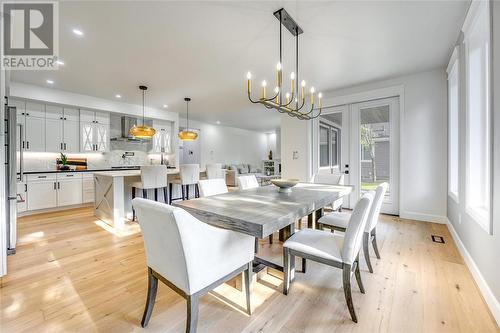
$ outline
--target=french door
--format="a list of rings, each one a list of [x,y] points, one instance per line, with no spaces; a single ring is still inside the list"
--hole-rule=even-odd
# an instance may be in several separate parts
[[[389,186],[383,202],[381,211],[385,213],[399,215],[399,209],[399,98],[393,97],[358,103],[350,105],[351,121],[351,129],[350,182],[356,187],[352,197],[355,203],[367,191],[374,190],[380,183],[387,182]]]
[[[389,188],[383,202],[381,212],[389,214],[399,215],[399,97],[387,98],[332,107],[324,109],[322,115],[317,123],[316,142],[317,149],[312,157],[317,161],[312,167],[320,173],[332,173],[339,172],[344,173],[344,183],[355,187],[349,199],[344,201],[344,206],[351,209],[364,192],[375,189],[379,183],[385,182],[389,183]]]

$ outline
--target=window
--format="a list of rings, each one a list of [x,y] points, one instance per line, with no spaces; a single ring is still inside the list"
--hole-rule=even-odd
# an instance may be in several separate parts
[[[448,181],[448,193],[457,203],[459,199],[459,191],[458,187],[459,181],[459,107],[459,73],[458,48],[456,48],[453,54],[448,67],[448,118],[449,122],[448,127],[449,140]]]
[[[490,26],[489,1],[473,1],[464,24],[464,41],[466,64],[466,145],[465,177],[466,181],[465,210],[482,228],[491,233],[491,182],[490,171],[491,159],[490,102]]]
[[[329,122],[325,122],[321,121],[319,129],[319,156],[320,162],[319,164],[320,168],[333,168],[339,166],[340,158],[340,129],[336,126]]]

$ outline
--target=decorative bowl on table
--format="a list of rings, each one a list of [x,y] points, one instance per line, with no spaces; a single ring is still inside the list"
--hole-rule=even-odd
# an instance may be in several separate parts
[[[278,192],[284,193],[288,193],[291,192],[291,188],[299,183],[299,179],[272,179],[271,181],[273,185],[277,186],[279,188]]]

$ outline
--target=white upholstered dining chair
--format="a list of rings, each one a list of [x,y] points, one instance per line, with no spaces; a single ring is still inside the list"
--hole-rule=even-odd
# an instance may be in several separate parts
[[[213,163],[215,164],[206,164],[206,174],[208,179],[224,178],[225,176],[225,172],[223,168],[222,170],[222,164],[218,163]]]
[[[369,243],[372,243],[375,254],[378,259],[380,259],[380,255],[377,243],[376,232],[376,228],[379,218],[381,207],[389,184],[385,182],[377,186],[375,191],[374,200],[369,213],[368,220],[363,236],[363,251],[367,267],[372,274],[373,270],[370,258],[369,249]],[[333,212],[322,217],[318,221],[320,225],[338,231],[345,231],[348,225],[350,218],[350,214],[345,212]]]
[[[133,202],[143,235],[145,249],[148,268],[148,287],[147,300],[141,324],[143,328],[147,326],[152,313],[157,291],[158,279],[164,283],[177,293],[187,300],[187,315],[186,332],[196,332],[198,313],[198,303],[200,297],[224,282],[244,271],[247,312],[251,314],[250,293],[250,273],[252,269],[252,261],[254,257],[254,238],[246,234],[211,226],[198,220],[183,209],[154,201],[136,198]]]
[[[228,192],[228,189],[224,178],[216,178],[212,179],[200,180],[198,184],[199,186],[200,196],[203,197],[226,193]]]
[[[259,187],[259,184],[255,175],[249,175],[245,176],[241,176],[237,177],[237,181],[239,189],[242,190],[250,189]]]
[[[291,236],[283,245],[284,267],[284,277],[283,292],[286,296],[289,291],[291,281],[291,263],[295,261],[295,256],[314,261],[338,268],[343,269],[343,288],[346,301],[352,320],[357,323],[357,319],[352,300],[351,289],[351,277],[354,272],[354,274],[361,292],[364,293],[364,289],[359,268],[359,253],[362,243],[362,237],[367,221],[369,211],[373,198],[373,193],[366,193],[358,202],[353,211],[344,237],[327,231],[307,228],[300,231]]]
[[[163,189],[165,203],[169,202],[168,201],[167,186],[167,167],[164,165],[149,165],[145,166],[141,166],[141,181],[132,183],[132,199],[136,198],[137,192],[135,191],[142,189],[142,196],[147,199],[147,190],[154,189],[154,200],[158,202],[158,189]],[[135,211],[133,208],[133,220],[135,220]]]
[[[334,185],[344,185],[344,174],[342,173],[336,172],[334,173],[316,173],[312,178],[311,182],[316,183]],[[343,198],[339,198],[332,203],[332,210],[337,211],[337,210],[341,211],[342,209],[343,202]]]

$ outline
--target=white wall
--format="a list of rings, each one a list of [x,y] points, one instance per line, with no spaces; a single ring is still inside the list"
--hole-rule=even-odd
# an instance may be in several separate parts
[[[353,98],[363,98],[366,92],[375,92],[390,87],[401,86],[403,91],[401,110],[400,175],[400,216],[420,220],[442,222],[446,222],[447,162],[447,102],[446,77],[444,67],[433,70],[365,84],[325,93],[324,105],[328,106],[354,102]],[[307,180],[311,173],[311,134],[310,121],[299,121],[286,116],[282,116],[282,155],[284,175],[288,177],[294,177]],[[292,153],[295,149],[300,154],[296,160],[292,160]]]
[[[204,168],[205,164],[210,163],[221,163],[225,164],[236,163],[247,163],[261,167],[263,159],[267,158],[268,141],[265,133],[230,127],[220,125],[216,125],[190,120],[190,128],[196,129],[200,130],[201,167]],[[186,120],[181,118],[180,121],[180,127],[186,126]]]
[[[450,228],[459,248],[475,279],[498,324],[500,325],[500,269],[498,256],[500,252],[500,44],[497,39],[500,34],[500,3],[492,0],[493,12],[493,36],[497,36],[493,41],[493,105],[492,109],[494,125],[493,134],[493,202],[492,206],[493,212],[493,234],[491,235],[469,217],[464,208],[463,199],[458,203],[448,195],[448,218],[450,222]],[[460,135],[463,143],[465,124],[464,113],[466,109],[461,109],[461,118]],[[462,158],[459,169],[463,176],[465,162]],[[465,197],[462,190],[459,197]]]

